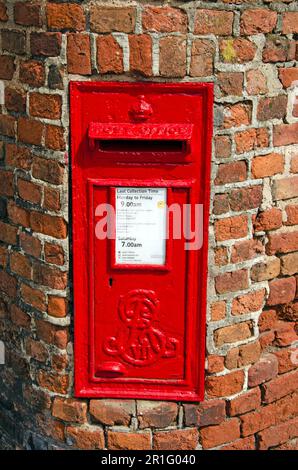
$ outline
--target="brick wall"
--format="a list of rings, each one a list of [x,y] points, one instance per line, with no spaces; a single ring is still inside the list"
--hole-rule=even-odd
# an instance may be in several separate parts
[[[29,1],[0,0],[1,53],[0,60],[0,136],[0,337],[6,344],[6,366],[1,366],[0,413],[2,447],[34,448],[185,449],[297,449],[298,425],[298,355],[293,348],[297,339],[298,299],[297,295],[298,241],[298,109],[292,84],[298,77],[297,59],[298,9],[294,1],[230,0],[205,2],[140,0],[135,2],[105,1]],[[74,80],[178,80],[215,82],[215,110],[210,228],[210,257],[206,381],[206,400],[201,404],[98,399],[73,399],[71,251],[68,238],[69,190],[68,82]]]

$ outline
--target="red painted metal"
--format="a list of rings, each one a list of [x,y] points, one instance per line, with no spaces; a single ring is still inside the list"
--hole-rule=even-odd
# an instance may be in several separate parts
[[[205,318],[207,279],[208,228],[213,92],[212,84],[126,83],[72,82],[70,86],[71,112],[72,188],[73,226],[75,345],[75,396],[157,399],[196,401],[204,398]],[[175,203],[179,205],[199,203],[204,205],[203,247],[197,251],[185,250],[185,239],[176,239],[171,232],[166,244],[166,259],[164,265],[117,265],[115,258],[115,240],[99,240],[95,235],[96,218],[95,211],[97,205],[108,202],[115,205],[115,192],[117,187],[167,188],[167,204]]]

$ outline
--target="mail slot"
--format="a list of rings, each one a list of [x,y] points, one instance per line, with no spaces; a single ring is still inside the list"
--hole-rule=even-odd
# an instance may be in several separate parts
[[[204,398],[205,321],[207,277],[208,227],[213,91],[212,84],[126,83],[72,82],[70,86],[71,124],[74,319],[75,323],[75,392],[77,397],[98,397],[198,401]]]

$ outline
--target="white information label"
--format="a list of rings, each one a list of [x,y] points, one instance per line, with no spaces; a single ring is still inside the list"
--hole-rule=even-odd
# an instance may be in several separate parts
[[[115,254],[116,264],[155,265],[164,265],[166,253],[166,202],[167,192],[166,188],[126,187],[116,188],[116,233]]]

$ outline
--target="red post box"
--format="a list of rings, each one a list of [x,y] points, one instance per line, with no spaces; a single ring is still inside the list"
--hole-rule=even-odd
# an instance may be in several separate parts
[[[73,82],[70,89],[71,110],[72,188],[75,342],[75,396],[157,399],[192,401],[201,400],[204,394],[205,320],[207,273],[208,228],[213,92],[212,84],[179,83],[107,83]],[[190,235],[197,214],[202,241],[192,244]]]

